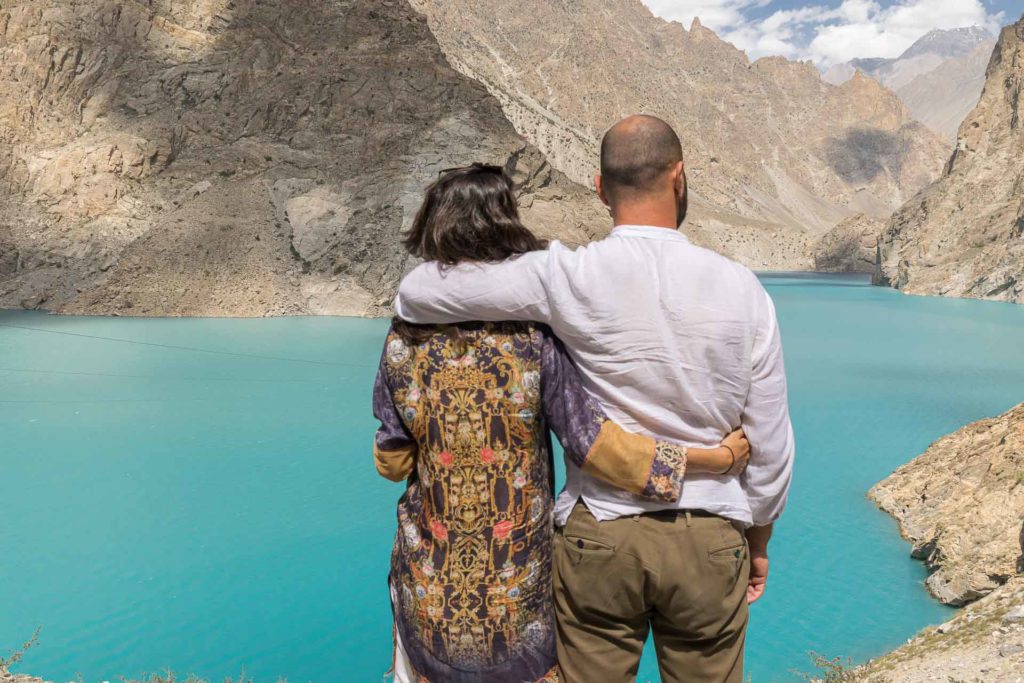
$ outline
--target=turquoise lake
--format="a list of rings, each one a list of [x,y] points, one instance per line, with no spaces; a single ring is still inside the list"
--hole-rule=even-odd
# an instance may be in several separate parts
[[[62,683],[80,674],[89,683],[169,669],[219,680],[244,670],[262,683],[277,680],[379,682],[389,665],[391,634],[386,578],[399,486],[378,478],[372,465],[370,389],[387,321],[311,318],[250,320],[76,318],[0,311],[0,656],[41,628],[40,641],[17,668]],[[1024,400],[1024,307],[985,302],[906,297],[853,276],[774,275],[763,278],[777,302],[785,346],[799,456],[792,496],[772,547],[772,573],[766,598],[753,609],[747,662],[754,683],[797,680],[794,669],[808,671],[808,651],[865,659],[898,645],[921,628],[951,616],[923,590],[924,569],[911,559],[893,521],[864,498],[869,487],[926,448],[937,437]],[[639,681],[658,681],[653,657],[647,656]]]

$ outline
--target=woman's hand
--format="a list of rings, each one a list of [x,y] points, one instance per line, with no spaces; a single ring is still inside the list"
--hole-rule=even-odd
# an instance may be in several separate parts
[[[750,447],[745,435],[742,430],[736,430],[727,436],[719,447],[711,449],[695,448],[687,448],[687,471],[693,472],[707,473],[724,476],[740,476],[745,470],[750,460]]]
[[[738,476],[742,474],[749,464],[750,456],[750,445],[742,429],[738,429],[725,437],[720,448],[722,460],[721,468],[717,472],[723,475]]]

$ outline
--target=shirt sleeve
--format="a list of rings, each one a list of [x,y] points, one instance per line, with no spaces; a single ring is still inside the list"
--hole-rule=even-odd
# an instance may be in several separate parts
[[[682,446],[643,435],[626,432],[616,423],[608,419],[600,405],[585,389],[578,370],[559,341],[551,335],[544,339],[542,354],[542,401],[545,418],[563,446],[567,457],[584,471],[618,487],[651,500],[673,503],[681,496],[686,466],[686,449]]]
[[[373,415],[381,422],[374,439],[374,460],[379,475],[398,483],[408,478],[414,470],[417,445],[407,429],[394,403],[392,392],[386,375],[386,352],[382,356],[373,391]]]
[[[499,263],[460,264],[452,267],[443,267],[434,262],[422,263],[403,279],[394,305],[396,314],[408,322],[419,324],[438,324],[468,321],[502,321],[507,320],[549,322],[550,308],[546,283],[553,257],[552,249],[565,249],[555,242],[548,250],[527,253]]]
[[[743,478],[743,484],[750,502],[754,526],[765,526],[775,521],[782,513],[790,488],[795,450],[795,441],[789,413],[786,378],[780,332],[773,303],[766,291],[758,283],[760,302],[758,308],[755,336],[752,351],[752,376],[743,416],[743,428],[751,444],[751,460]]]

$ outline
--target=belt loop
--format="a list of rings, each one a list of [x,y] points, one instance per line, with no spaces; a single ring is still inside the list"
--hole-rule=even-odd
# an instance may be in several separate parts
[[[686,524],[688,528],[691,526],[691,522],[692,516],[690,509],[685,511]]]

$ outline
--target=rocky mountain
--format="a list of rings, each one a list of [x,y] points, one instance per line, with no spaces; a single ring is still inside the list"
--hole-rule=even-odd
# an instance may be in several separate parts
[[[895,91],[908,107],[915,118],[950,140],[955,140],[960,124],[977,103],[984,84],[986,66],[990,60],[995,40],[982,43],[969,53],[961,57],[947,59],[936,68],[920,75]]]
[[[312,3],[296,0],[12,0],[0,6],[0,307],[40,307],[61,312],[144,315],[366,314],[384,310],[406,265],[398,236],[414,215],[424,186],[444,168],[481,160],[504,164],[517,175],[530,224],[548,235],[579,244],[607,225],[607,217],[589,191],[567,180],[516,132],[486,88],[451,69],[423,18],[403,1],[333,0]]]
[[[976,26],[951,29],[937,29],[931,31],[918,40],[900,56],[899,60],[907,61],[926,56],[931,56],[943,59],[963,56],[972,52],[978,45],[986,43],[994,44],[994,37],[986,28]]]
[[[897,89],[906,85],[919,76],[932,71],[948,59],[962,58],[972,53],[978,46],[987,44],[990,51],[996,39],[984,28],[973,26],[954,29],[937,29],[926,33],[897,58],[860,58],[831,66],[823,75],[823,79],[835,85],[842,84],[851,78],[858,70],[892,88]]]
[[[986,82],[979,103],[962,124],[956,148],[941,178],[909,201],[894,216],[881,237],[876,283],[896,287],[909,293],[992,299],[1024,303],[1024,134],[1022,100],[1024,88],[1024,16],[1015,24],[1003,29],[986,71]]]
[[[948,149],[940,138],[915,121],[895,95],[870,78],[859,76],[838,87],[824,83],[814,65],[770,57],[751,63],[745,54],[696,22],[689,30],[653,16],[640,0],[511,0],[499,3],[481,3],[470,0],[410,0],[427,18],[447,57],[458,70],[486,84],[517,129],[543,151],[555,166],[580,184],[589,183],[597,168],[599,139],[605,129],[622,116],[640,111],[660,115],[675,126],[683,138],[691,184],[697,199],[688,232],[699,242],[758,268],[810,268],[810,250],[817,238],[848,216],[859,213],[882,219],[938,174]]]
[[[947,30],[938,29],[927,33],[897,58],[863,58],[833,66],[822,75],[825,81],[838,85],[846,82],[859,71],[873,78],[894,91],[907,106],[914,118],[951,140],[955,140],[959,125],[977,102],[984,84],[985,70],[996,40],[986,29],[976,26]]]
[[[878,235],[885,226],[883,222],[869,217],[863,214],[857,214],[842,221],[818,240],[813,250],[814,270],[820,272],[847,272],[874,273]]]
[[[933,572],[927,580],[928,589],[943,602],[954,605],[972,604],[945,625],[927,630],[896,651],[867,665],[848,680],[901,683],[937,680],[983,680],[987,683],[1016,683],[1024,669],[1024,403],[999,417],[975,423],[937,441],[924,453],[871,490],[870,497],[898,520],[902,534],[913,543],[913,555],[924,561]]]

